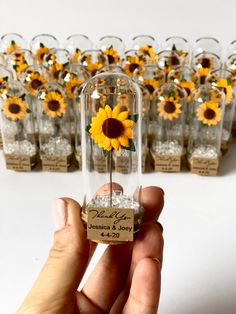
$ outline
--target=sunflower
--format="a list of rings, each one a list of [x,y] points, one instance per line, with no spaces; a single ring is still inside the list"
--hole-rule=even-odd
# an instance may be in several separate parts
[[[101,69],[104,65],[104,64],[99,62],[97,63],[90,63],[86,66],[88,71],[90,72],[93,77],[97,72],[97,71]]]
[[[53,91],[47,93],[43,103],[43,112],[48,115],[48,116],[53,118],[60,117],[66,112],[66,110],[67,106],[64,98],[60,93]]]
[[[54,79],[57,80],[59,79],[59,75],[63,68],[63,64],[57,63],[55,63],[50,66],[50,70],[53,75]]]
[[[11,59],[12,57],[12,62],[17,65],[21,64],[25,62],[25,58],[23,53],[19,52],[15,52],[12,56]]]
[[[143,45],[145,46],[142,46],[138,49],[141,51],[151,59],[149,60],[154,60],[154,59],[156,55],[156,53],[152,46],[148,45]]]
[[[217,79],[215,86],[224,91],[226,97],[225,102],[226,105],[231,103],[233,96],[233,92],[232,85],[230,84],[228,84],[228,80],[226,79],[219,79],[218,81]]]
[[[32,95],[35,95],[36,92],[39,87],[45,83],[46,83],[46,79],[40,74],[37,72],[33,72],[29,74],[26,79],[27,83],[27,85]]]
[[[205,124],[209,126],[215,125],[221,120],[222,116],[222,111],[218,104],[212,101],[208,101],[203,103],[202,103],[197,110],[197,116],[198,120]]]
[[[121,148],[130,148],[130,140],[134,137],[134,133],[132,129],[134,125],[134,121],[128,119],[129,113],[128,111],[121,111],[120,105],[116,105],[113,110],[109,105],[106,105],[104,109],[100,108],[98,113],[96,117],[92,118],[92,122],[90,126],[89,132],[91,137],[97,145],[107,151],[115,150],[119,152],[121,151]]]
[[[127,56],[127,58],[125,62],[124,71],[125,71],[127,75],[132,76],[134,71],[135,71],[135,69],[144,64],[144,60],[137,56]]]
[[[164,98],[164,100],[159,103],[158,102],[158,107],[157,109],[161,117],[163,117],[164,120],[170,120],[177,119],[179,116],[181,112],[181,104],[179,104],[175,99],[174,101],[174,97],[168,97],[168,96]]]
[[[109,64],[116,64],[120,61],[120,57],[115,49],[112,48],[112,46],[108,48],[107,48],[103,51],[105,55],[106,54],[107,55]]]
[[[15,67],[16,74],[18,78],[20,78],[20,74],[28,67],[28,64],[27,63],[23,63],[18,65]]]
[[[77,47],[72,57],[72,62],[74,63],[78,63],[78,58],[79,58],[81,54],[81,50],[78,48]]]
[[[49,48],[44,46],[40,46],[39,50],[38,48],[36,52],[36,57],[38,64],[42,64],[43,62],[44,56],[48,54],[50,50]]]
[[[25,116],[29,111],[27,104],[21,98],[17,96],[9,96],[4,102],[2,108],[2,110],[6,117],[14,121],[23,119]]]
[[[191,98],[191,94],[194,89],[195,89],[195,84],[191,81],[180,81],[179,84],[182,88],[184,88],[187,94],[187,99],[189,102]]]
[[[67,81],[65,85],[68,97],[71,99],[75,98],[74,97],[74,91],[76,87],[81,85],[83,82],[82,80],[76,77],[73,77]]]
[[[200,80],[200,84],[204,84],[207,76],[211,71],[211,69],[209,68],[200,68],[197,70],[197,74],[199,75]]]
[[[167,65],[171,68],[175,67],[176,66],[180,65],[180,60],[177,53],[174,53],[172,51],[168,57],[167,61]]]
[[[148,90],[151,96],[153,93],[159,86],[160,85],[158,80],[152,79],[144,79],[142,83],[142,85],[146,87]]]
[[[214,68],[214,61],[212,57],[202,56],[204,57],[198,58],[197,62],[199,66],[200,65],[203,68],[211,69]]]
[[[6,77],[1,77],[0,75],[0,88],[4,87],[7,83],[8,78]]]
[[[20,49],[21,47],[21,46],[15,43],[16,42],[12,40],[10,45],[9,46],[6,50],[6,54],[9,54],[17,49]]]

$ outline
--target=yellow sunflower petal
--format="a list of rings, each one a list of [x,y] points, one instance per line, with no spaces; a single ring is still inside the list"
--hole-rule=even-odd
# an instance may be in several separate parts
[[[120,107],[118,104],[117,106],[115,106],[112,112],[112,118],[117,118],[117,117],[120,113],[121,108]]]
[[[111,144],[113,148],[117,151],[120,151],[121,148],[120,143],[118,139],[111,139]]]
[[[102,122],[106,120],[108,118],[107,115],[106,111],[102,108],[100,108],[98,113],[97,116],[101,121]]]
[[[104,134],[102,133],[95,136],[95,141],[96,143],[100,143],[104,142],[106,138]]]
[[[127,119],[129,114],[128,111],[124,111],[120,113],[117,118],[118,120],[123,121]]]
[[[134,137],[134,133],[132,129],[130,128],[126,128],[124,132],[124,136],[125,135],[129,138],[133,138]]]
[[[107,117],[110,118],[112,117],[112,110],[110,106],[108,105],[106,105],[105,108],[106,114],[107,112]]]
[[[118,138],[121,145],[125,147],[129,147],[130,145],[129,146],[129,141],[127,136],[123,135],[124,136],[121,136]]]
[[[126,121],[122,121],[122,122],[125,127],[125,128],[129,128],[133,127],[134,123],[134,121],[130,120],[124,120]]]

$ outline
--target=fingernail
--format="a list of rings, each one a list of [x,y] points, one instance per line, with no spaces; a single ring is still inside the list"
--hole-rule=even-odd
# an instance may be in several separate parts
[[[52,214],[55,226],[56,231],[57,231],[65,227],[67,223],[67,207],[66,202],[62,199],[57,199],[53,201],[52,206]]]

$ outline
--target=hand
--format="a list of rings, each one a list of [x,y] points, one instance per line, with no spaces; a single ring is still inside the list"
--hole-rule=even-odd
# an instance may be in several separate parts
[[[136,236],[134,242],[120,245],[111,245],[107,247],[103,255],[80,292],[77,290],[90,260],[96,247],[96,243],[88,241],[80,216],[81,206],[75,201],[68,198],[58,199],[53,206],[53,211],[56,228],[53,245],[48,258],[37,280],[17,313],[22,314],[43,314],[108,313],[118,313],[153,314],[157,312],[160,293],[162,254],[163,247],[162,228],[160,224],[156,223],[164,204],[164,198],[163,191],[157,187],[149,187],[142,190],[142,203],[145,210],[144,222]]]

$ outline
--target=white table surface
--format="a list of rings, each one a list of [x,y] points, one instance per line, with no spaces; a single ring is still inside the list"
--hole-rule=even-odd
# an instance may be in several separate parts
[[[164,314],[236,314],[236,183],[236,140],[234,140],[227,155],[223,158],[218,177],[202,177],[186,173],[170,174],[164,173],[144,174],[143,179],[143,185],[159,185],[165,189],[165,207],[160,219],[164,227],[165,243],[162,290],[159,313]],[[4,158],[1,151],[0,156],[0,301],[0,314],[13,314],[31,286],[44,262],[52,241],[53,231],[50,208],[51,201],[56,197],[67,196],[77,199],[81,198],[81,172],[65,173],[49,173],[43,172],[19,173],[5,170]],[[100,246],[93,260],[89,272],[105,247]]]

